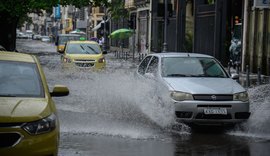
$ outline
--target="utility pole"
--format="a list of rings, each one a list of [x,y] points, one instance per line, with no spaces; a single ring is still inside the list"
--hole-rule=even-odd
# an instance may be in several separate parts
[[[161,52],[167,52],[167,25],[168,11],[168,5],[167,0],[164,0],[164,6],[165,4],[164,11],[164,36],[163,51]]]
[[[104,6],[104,15],[103,19],[104,23],[103,34],[104,41],[102,47],[103,47],[103,51],[107,51],[107,10],[105,9],[107,9],[105,5]]]

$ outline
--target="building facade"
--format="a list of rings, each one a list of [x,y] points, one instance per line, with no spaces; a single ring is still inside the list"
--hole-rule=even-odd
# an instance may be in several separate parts
[[[164,43],[164,35],[166,35],[167,47],[167,51],[184,51],[185,47],[185,33],[186,23],[185,25],[186,17],[186,0],[168,0],[168,17],[166,18],[167,22],[167,28],[165,31],[164,24],[164,15],[165,9],[164,0],[125,0],[125,7],[129,12],[129,17],[127,25],[132,25],[132,29],[136,30],[135,31],[135,35],[129,39],[129,50],[134,52],[137,54],[147,54],[151,52],[162,52],[163,47]]]
[[[262,74],[266,75],[270,75],[270,1],[258,0],[245,0],[244,3],[244,13],[243,38],[243,43],[242,66],[242,70],[245,71],[247,66],[245,65],[249,65],[250,71],[256,73],[258,72],[258,68],[260,68]]]
[[[103,36],[103,29],[101,29],[101,23],[103,20],[103,18],[105,14],[105,8],[103,7],[90,7],[90,13],[89,11],[90,17],[90,29],[91,27],[89,34],[90,32],[90,37],[101,38],[99,37]]]

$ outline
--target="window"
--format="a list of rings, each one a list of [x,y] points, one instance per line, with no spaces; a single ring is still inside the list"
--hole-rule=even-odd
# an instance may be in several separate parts
[[[207,58],[187,57],[169,57],[167,58],[163,58],[162,61],[162,76],[167,77],[173,77],[177,76],[182,77],[227,77],[226,73],[219,63],[215,60],[211,58]]]
[[[153,56],[153,57],[147,69],[146,73],[154,73],[155,74],[158,70],[158,57]]]
[[[147,56],[141,63],[139,66],[138,71],[139,74],[144,75],[145,73],[145,71],[147,67],[152,56]]]
[[[27,97],[44,97],[44,93],[39,73],[36,64],[31,63],[27,63],[8,61],[0,61],[0,96],[6,96]]]

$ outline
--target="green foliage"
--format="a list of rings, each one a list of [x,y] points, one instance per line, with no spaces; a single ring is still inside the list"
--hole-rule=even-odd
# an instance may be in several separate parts
[[[69,5],[73,5],[78,8],[91,5],[92,6],[105,6],[107,9],[108,14],[109,14],[115,19],[122,17],[127,17],[128,13],[124,10],[124,5],[123,0],[112,0],[112,3],[107,0],[0,0],[0,18],[20,18],[24,19],[24,16],[27,16],[28,13],[33,13],[42,14],[42,10],[46,10],[48,12],[52,12],[52,8],[58,4],[60,1],[60,4],[64,6]]]
[[[127,10],[125,8],[124,10],[124,5],[123,0],[113,0],[111,4],[109,4],[108,8],[108,12],[112,18],[112,19],[116,19],[116,20],[121,18],[125,18],[129,16],[129,14]]]
[[[214,4],[215,2],[215,0],[208,0],[208,4]]]
[[[193,35],[192,31],[187,31],[185,35],[185,40],[184,47],[187,52],[192,52],[193,44]]]

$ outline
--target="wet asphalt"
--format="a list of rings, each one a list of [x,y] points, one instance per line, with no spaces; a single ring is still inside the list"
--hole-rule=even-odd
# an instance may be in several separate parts
[[[59,156],[183,156],[198,156],[202,155],[207,156],[237,156],[241,155],[248,156],[268,156],[270,152],[270,107],[269,103],[270,99],[270,85],[264,85],[249,89],[252,114],[248,122],[241,125],[241,128],[235,128],[228,130],[221,130],[220,128],[210,127],[193,130],[185,124],[174,124],[171,106],[157,105],[155,95],[151,95],[151,88],[146,81],[143,84],[134,78],[134,73],[137,63],[133,61],[128,61],[121,59],[116,59],[113,54],[109,53],[106,57],[107,61],[107,69],[103,72],[93,73],[86,70],[68,69],[63,69],[60,60],[60,55],[55,50],[55,46],[51,43],[45,43],[40,41],[26,40],[17,40],[17,51],[22,52],[31,53],[38,56],[45,72],[50,89],[55,84],[63,84],[69,87],[71,93],[68,97],[58,98],[54,98],[58,111],[58,115],[60,120],[61,132],[59,151]]]

